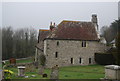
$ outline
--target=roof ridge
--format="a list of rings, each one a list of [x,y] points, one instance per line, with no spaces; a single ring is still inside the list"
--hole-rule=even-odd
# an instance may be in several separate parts
[[[39,31],[49,31],[49,29],[39,29]]]
[[[92,22],[90,21],[81,21],[69,20],[64,20],[61,22]]]

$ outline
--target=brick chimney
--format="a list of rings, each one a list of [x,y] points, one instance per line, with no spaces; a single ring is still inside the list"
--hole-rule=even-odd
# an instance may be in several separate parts
[[[55,29],[55,22],[53,25],[51,21],[50,26],[50,27],[51,32],[54,27]]]
[[[53,25],[55,28],[56,23],[55,25],[55,21]]]

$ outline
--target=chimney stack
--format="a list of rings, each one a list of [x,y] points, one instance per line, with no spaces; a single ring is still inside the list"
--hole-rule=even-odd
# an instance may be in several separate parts
[[[53,26],[55,27],[55,21]]]
[[[91,21],[95,26],[95,27],[97,34],[98,38],[100,39],[99,31],[98,27],[98,23],[97,14],[92,14],[92,18]]]
[[[50,26],[52,26],[52,22],[51,21]]]
[[[55,26],[54,27],[55,23],[54,24],[53,26],[51,21],[50,25],[50,29],[52,32],[52,30]]]
[[[92,14],[92,17],[91,22],[94,23],[94,24],[98,31],[98,24],[97,15],[96,14]]]

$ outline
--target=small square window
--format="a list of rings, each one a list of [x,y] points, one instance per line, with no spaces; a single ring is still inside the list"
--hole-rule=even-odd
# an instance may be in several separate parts
[[[71,64],[73,64],[73,58],[71,58]]]
[[[79,62],[81,65],[82,61],[82,58],[79,58]]]
[[[55,52],[55,58],[58,58],[58,52]]]
[[[59,46],[59,41],[57,41],[57,46]]]
[[[82,47],[86,47],[86,41],[82,41]]]
[[[91,64],[91,60],[93,59],[89,58],[89,64]]]
[[[80,57],[79,59],[79,63],[82,64],[83,64],[83,58]]]

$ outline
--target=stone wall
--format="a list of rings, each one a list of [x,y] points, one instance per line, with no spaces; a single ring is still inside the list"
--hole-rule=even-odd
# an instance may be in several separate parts
[[[116,65],[108,65],[106,66],[105,67],[105,79],[120,80],[120,66]]]
[[[86,47],[82,47],[82,41],[74,40],[52,40],[48,39],[44,41],[44,53],[46,57],[47,61],[46,59],[46,66],[47,68],[51,68],[56,65],[60,66],[58,67],[65,66],[81,65],[84,65],[95,64],[94,55],[95,52],[103,52],[106,48],[107,47],[103,44],[101,44],[97,41],[86,41]],[[89,59],[90,57],[91,59],[90,58],[91,62],[92,63],[88,63],[90,62]],[[81,59],[81,64],[80,61],[80,57]],[[73,60],[73,63],[70,62]],[[57,57],[56,55],[57,52]]]
[[[35,62],[38,62],[39,60],[39,56],[45,53],[39,49],[36,48],[35,60]]]

